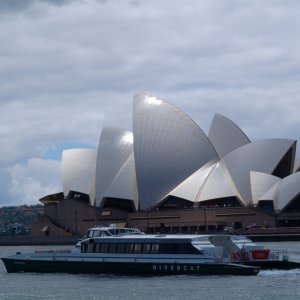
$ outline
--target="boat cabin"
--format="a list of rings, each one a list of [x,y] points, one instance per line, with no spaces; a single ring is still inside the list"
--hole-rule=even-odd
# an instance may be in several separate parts
[[[110,227],[106,227],[98,226],[100,227],[95,227],[88,230],[86,236],[87,238],[100,237],[105,237],[123,235],[128,235],[141,234],[141,232],[139,229],[135,228],[126,228]]]

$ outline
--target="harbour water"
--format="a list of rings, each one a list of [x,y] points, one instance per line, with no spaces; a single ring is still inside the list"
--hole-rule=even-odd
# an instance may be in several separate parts
[[[273,270],[261,271],[258,276],[186,276],[188,275],[149,277],[129,276],[69,274],[7,273],[1,261],[0,266],[0,299],[17,300],[28,299],[70,299],[74,300],[81,299],[156,299],[220,299],[225,300],[252,299],[256,300],[265,299],[269,300],[279,299],[289,300],[300,299],[300,269],[285,271]],[[287,249],[291,260],[300,262],[300,242],[267,242],[261,244],[269,248],[281,250]],[[37,249],[70,249],[72,246],[0,246],[0,257],[22,252],[31,252]]]

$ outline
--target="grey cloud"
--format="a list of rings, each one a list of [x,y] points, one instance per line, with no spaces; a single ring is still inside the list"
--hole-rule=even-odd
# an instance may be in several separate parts
[[[9,196],[14,199],[22,199],[22,204],[36,204],[38,200],[45,195],[55,193],[61,191],[62,188],[60,183],[61,181],[59,173],[60,167],[60,163],[56,161],[47,160],[43,160],[38,158],[33,158],[28,160],[26,164],[18,164],[8,169],[12,180],[7,187]],[[52,178],[51,181],[47,180],[48,175]],[[43,176],[43,174],[47,174],[47,176]]]
[[[29,6],[33,4],[33,1],[31,0],[21,0],[23,1],[17,0],[12,0],[6,1],[4,0],[0,1],[0,10],[1,14],[4,14],[8,12],[12,12],[21,11],[25,9]]]
[[[54,5],[59,6],[63,5],[68,4],[75,1],[81,1],[79,0],[7,0],[1,0],[0,3],[0,16],[1,14],[12,13],[18,13],[30,8],[35,5],[40,4],[46,3],[50,5]]]

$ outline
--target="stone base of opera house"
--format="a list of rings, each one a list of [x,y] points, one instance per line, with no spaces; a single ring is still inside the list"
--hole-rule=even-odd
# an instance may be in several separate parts
[[[236,233],[259,234],[268,233],[266,234],[280,233],[285,234],[300,233],[300,213],[292,213],[279,215],[275,215],[253,207],[214,207],[198,208],[163,210],[153,210],[137,212],[130,212],[121,209],[110,207],[100,209],[89,205],[76,199],[66,199],[57,203],[49,203],[44,206],[44,215],[38,215],[37,221],[32,225],[31,234],[34,237],[49,236],[82,236],[90,228],[96,225],[104,225],[115,224],[119,226],[133,227],[138,228],[147,233],[202,233],[206,232],[215,233],[227,231]],[[280,231],[276,230],[276,226],[281,228]],[[249,229],[253,224],[257,225]]]

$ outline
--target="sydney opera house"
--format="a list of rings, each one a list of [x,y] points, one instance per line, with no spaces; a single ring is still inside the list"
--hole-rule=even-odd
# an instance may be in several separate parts
[[[93,225],[115,223],[138,227],[148,231],[197,232],[204,230],[221,230],[226,227],[245,229],[255,223],[262,227],[289,226],[300,226],[300,163],[295,159],[296,149],[296,141],[291,139],[275,138],[251,141],[237,125],[227,118],[219,114],[215,114],[207,136],[191,118],[174,106],[166,102],[145,94],[137,94],[133,98],[132,131],[119,128],[103,127],[97,149],[71,149],[63,151],[61,164],[63,192],[43,197],[40,201],[44,204],[45,215],[39,219],[39,228],[51,235],[51,230],[57,234],[66,232],[80,234]]]

